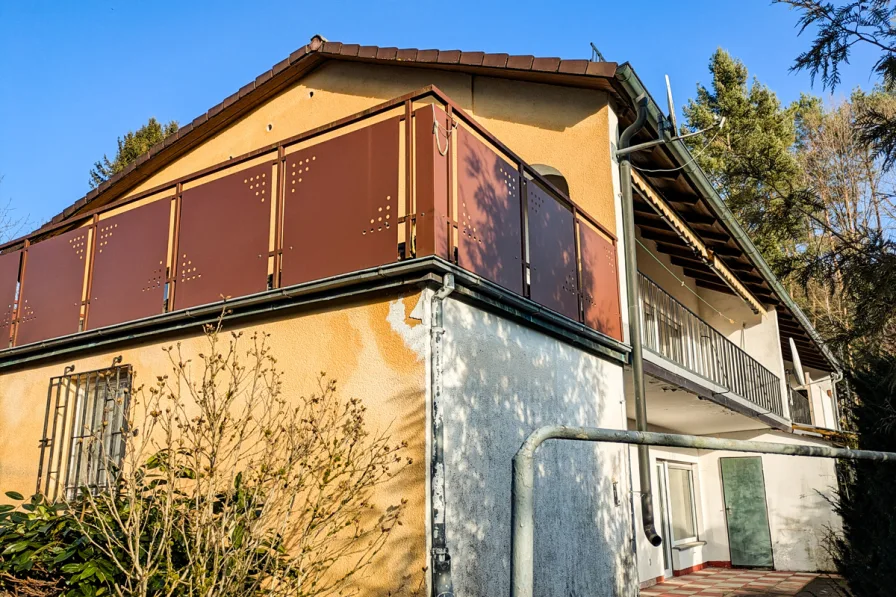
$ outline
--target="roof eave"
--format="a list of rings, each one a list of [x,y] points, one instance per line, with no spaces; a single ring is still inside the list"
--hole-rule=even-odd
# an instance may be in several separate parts
[[[682,141],[677,140],[664,144],[669,150],[677,164],[681,166],[689,181],[714,211],[740,248],[778,297],[793,314],[837,372],[841,372],[840,362],[832,353],[807,317],[780,282],[725,203]],[[649,98],[648,109],[648,123],[657,131],[660,120],[665,117],[662,111],[629,63],[620,64],[616,71],[616,81],[634,107],[637,96],[644,94]]]

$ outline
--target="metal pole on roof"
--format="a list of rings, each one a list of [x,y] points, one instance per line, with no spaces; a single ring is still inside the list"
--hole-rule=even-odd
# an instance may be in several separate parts
[[[656,446],[782,455],[896,463],[896,453],[874,451],[842,449],[819,446],[795,445],[676,434],[555,425],[538,428],[529,435],[513,458],[511,529],[512,552],[511,569],[511,597],[532,597],[534,584],[534,509],[535,453],[541,444],[550,439],[629,444],[641,447]]]

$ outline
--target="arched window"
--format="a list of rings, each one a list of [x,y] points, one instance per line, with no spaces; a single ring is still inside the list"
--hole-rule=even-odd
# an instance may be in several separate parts
[[[551,166],[543,164],[534,164],[532,168],[565,194],[568,198],[570,196],[569,187],[566,179],[560,171]]]

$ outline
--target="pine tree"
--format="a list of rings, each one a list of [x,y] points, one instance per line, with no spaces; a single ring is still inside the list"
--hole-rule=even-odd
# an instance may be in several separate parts
[[[96,162],[90,172],[90,184],[93,189],[124,169],[129,164],[148,150],[153,146],[178,130],[178,122],[172,121],[163,125],[154,118],[150,118],[148,122],[136,131],[129,132],[123,137],[119,137],[117,141],[118,147],[115,158],[111,162],[105,154],[102,160]]]
[[[784,109],[774,92],[756,80],[750,82],[747,67],[723,49],[718,49],[710,58],[711,87],[698,85],[696,99],[690,100],[683,110],[687,121],[683,133],[710,127],[722,117],[726,119],[726,126],[708,140],[704,137],[692,137],[686,141],[700,166],[705,171],[735,215],[773,267],[792,254],[805,233],[805,217],[819,209],[814,198],[801,183],[800,168],[794,153],[798,140],[798,117],[801,111],[811,108],[812,101],[807,98]]]

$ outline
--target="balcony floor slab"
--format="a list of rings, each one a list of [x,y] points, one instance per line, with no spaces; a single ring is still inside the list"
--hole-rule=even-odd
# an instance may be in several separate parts
[[[677,432],[699,435],[774,428],[784,431],[792,430],[787,421],[772,413],[763,413],[758,407],[739,397],[724,393],[726,389],[685,370],[671,362],[649,351],[645,351],[645,364],[648,423],[652,426]],[[630,380],[626,375],[626,396],[627,416],[631,419],[635,418],[633,391]]]

